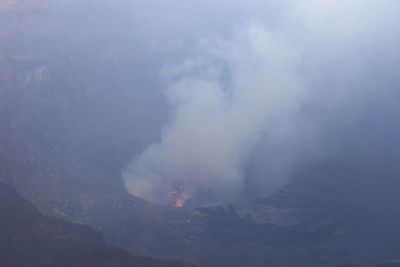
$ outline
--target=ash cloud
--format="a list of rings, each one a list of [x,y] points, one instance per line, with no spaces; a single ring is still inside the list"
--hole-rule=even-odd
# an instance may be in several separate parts
[[[299,162],[335,156],[357,154],[345,145],[349,143],[363,144],[372,138],[369,131],[353,127],[366,118],[373,108],[379,110],[387,103],[396,111],[395,104],[390,99],[397,95],[394,68],[399,65],[399,47],[396,10],[400,5],[394,1],[326,1],[322,2],[310,0],[270,2],[249,1],[247,5],[237,0],[220,8],[227,12],[219,17],[212,11],[209,16],[218,22],[212,24],[210,19],[201,24],[201,18],[216,8],[210,3],[180,5],[181,1],[173,1],[177,8],[166,15],[175,19],[163,25],[163,38],[178,44],[169,59],[173,64],[164,68],[164,76],[167,81],[165,95],[170,108],[169,121],[162,131],[160,141],[151,144],[124,170],[123,175],[128,192],[155,202],[164,203],[168,202],[168,193],[175,183],[185,183],[186,198],[193,196],[199,188],[212,188],[219,202],[231,201],[242,198],[249,182],[260,197],[278,189],[287,182],[291,168]],[[148,22],[151,26],[149,35],[156,33],[157,22]],[[192,15],[194,9],[193,20],[188,20],[185,11]],[[177,25],[179,34],[171,33]],[[378,138],[371,141],[373,145],[379,143]],[[359,140],[350,137],[359,134]],[[201,34],[193,34],[194,28]],[[178,25],[181,18],[184,23]],[[177,60],[183,63],[176,65]]]

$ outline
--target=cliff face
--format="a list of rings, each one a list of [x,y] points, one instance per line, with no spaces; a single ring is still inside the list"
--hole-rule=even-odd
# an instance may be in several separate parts
[[[86,17],[77,7],[86,4],[74,2],[69,5],[38,6],[33,9],[27,1],[25,6],[5,9],[0,12],[0,28],[2,32],[0,46],[0,149],[0,180],[12,184],[23,197],[34,203],[45,215],[90,225],[104,233],[106,240],[117,246],[122,246],[140,254],[172,259],[180,257],[177,246],[184,244],[190,233],[180,230],[188,228],[186,221],[193,216],[191,212],[152,205],[129,194],[125,190],[120,172],[127,160],[142,147],[145,140],[136,137],[154,138],[145,121],[140,124],[140,114],[136,111],[144,98],[150,98],[153,104],[161,106],[159,98],[152,98],[152,91],[136,90],[141,74],[137,69],[130,69],[131,55],[116,41],[111,38],[112,32],[105,33],[87,30],[81,23]],[[151,112],[146,119],[161,120],[157,112]]]
[[[179,238],[171,231],[180,225],[173,220],[165,220],[166,216],[175,216],[175,209],[170,214],[162,208],[145,202],[130,195],[125,191],[120,172],[123,165],[142,144],[134,139],[148,129],[136,123],[139,114],[123,112],[124,108],[139,100],[125,98],[125,92],[134,86],[137,75],[126,75],[128,68],[118,61],[126,55],[120,54],[114,56],[113,44],[101,39],[97,45],[87,41],[94,36],[85,37],[85,30],[78,27],[82,18],[69,21],[71,12],[79,17],[72,9],[81,4],[61,5],[43,6],[21,1],[21,6],[16,5],[0,11],[0,180],[13,185],[22,196],[32,202],[46,215],[89,225],[104,233],[107,241],[139,253],[169,259],[178,258],[170,252],[158,253],[158,249],[165,246],[168,251],[176,251],[176,247],[169,247],[164,243],[154,244],[153,235],[166,230],[165,242],[174,242]],[[109,98],[109,90],[114,90],[113,98]],[[115,116],[121,116],[117,122]]]
[[[112,128],[121,134],[123,125],[110,125],[111,119],[104,116],[109,111],[103,111],[106,85],[101,85],[101,76],[109,74],[111,80],[117,81],[116,73],[107,69],[107,64],[97,57],[104,47],[91,49],[84,41],[72,44],[75,35],[79,35],[79,31],[75,30],[76,21],[68,22],[68,16],[61,14],[64,9],[68,11],[68,7],[59,8],[60,1],[50,1],[54,6],[40,5],[32,11],[33,1],[12,1],[16,7],[1,11],[0,15],[2,32],[0,46],[0,91],[1,157],[0,179],[13,183],[19,192],[30,199],[48,214],[68,214],[62,207],[64,193],[77,194],[91,190],[99,194],[103,191],[123,192],[122,180],[115,177],[115,170],[120,170],[123,160],[131,155],[124,155],[125,151],[117,152],[111,148],[115,140],[108,137]],[[102,148],[101,154],[98,159],[88,158]],[[133,132],[129,125],[122,139]],[[101,148],[92,146],[91,142],[105,144]],[[107,167],[97,168],[103,164],[107,160]],[[88,104],[92,106],[93,110],[87,109]],[[109,160],[103,157],[107,155],[111,156]],[[98,104],[91,104],[98,99]],[[127,146],[126,152],[132,147]],[[88,179],[81,179],[84,175]]]

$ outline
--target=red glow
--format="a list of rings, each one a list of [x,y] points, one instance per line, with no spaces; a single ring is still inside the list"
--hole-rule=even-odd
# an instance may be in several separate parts
[[[184,207],[183,206],[183,200],[184,194],[183,189],[184,191],[184,185],[180,184],[176,189],[171,191],[169,194],[170,197],[173,197],[173,206],[180,208]]]
[[[179,198],[177,201],[176,199],[175,206],[176,207],[182,208],[183,206],[183,204]]]

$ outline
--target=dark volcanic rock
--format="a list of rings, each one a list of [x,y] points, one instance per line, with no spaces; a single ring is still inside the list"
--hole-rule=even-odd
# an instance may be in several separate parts
[[[0,183],[0,266],[104,266],[184,266],[178,262],[164,262],[149,258],[133,256],[122,250],[111,247],[105,244],[100,233],[96,232],[87,226],[70,223],[57,219],[43,216],[32,204],[18,196],[16,192],[11,186]]]

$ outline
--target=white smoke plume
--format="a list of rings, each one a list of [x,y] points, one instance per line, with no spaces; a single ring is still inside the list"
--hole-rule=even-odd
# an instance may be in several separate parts
[[[220,201],[237,197],[242,193],[244,178],[244,167],[256,144],[263,138],[277,141],[293,134],[296,117],[302,100],[306,94],[301,78],[298,73],[299,54],[280,39],[279,34],[268,32],[262,27],[252,27],[235,34],[233,40],[203,41],[197,58],[189,60],[180,67],[168,71],[177,74],[181,77],[168,88],[167,95],[169,102],[173,108],[170,123],[163,129],[161,142],[150,145],[123,174],[127,188],[131,193],[149,200],[164,203],[168,200],[168,195],[174,183],[184,183],[186,198],[190,198],[198,188],[212,189]]]
[[[183,58],[188,58],[181,65],[167,68],[165,72],[170,82],[166,94],[171,110],[168,124],[163,129],[160,142],[149,145],[123,172],[126,188],[133,194],[155,202],[164,203],[168,201],[168,194],[176,183],[184,183],[186,199],[194,195],[199,188],[212,189],[221,201],[240,198],[249,178],[259,180],[254,186],[263,194],[269,191],[267,187],[278,187],[284,184],[289,168],[301,158],[319,157],[319,153],[327,155],[337,148],[336,142],[344,128],[350,128],[376,103],[390,100],[397,90],[395,79],[399,56],[399,19],[400,2],[392,0],[366,0],[344,1],[333,0],[233,1],[203,1],[199,3],[176,0],[166,2],[152,0],[153,5],[146,9],[135,9],[144,19],[136,24],[141,29],[146,29],[146,36],[162,36],[159,41],[151,42],[160,51],[176,50],[171,55],[163,54],[166,61],[175,63]],[[193,43],[210,33],[215,34],[197,41],[199,48],[193,50]],[[157,20],[150,14],[159,5]],[[298,154],[305,146],[309,153]],[[349,149],[346,145],[343,149],[347,155]],[[249,24],[257,26],[244,27]]]

